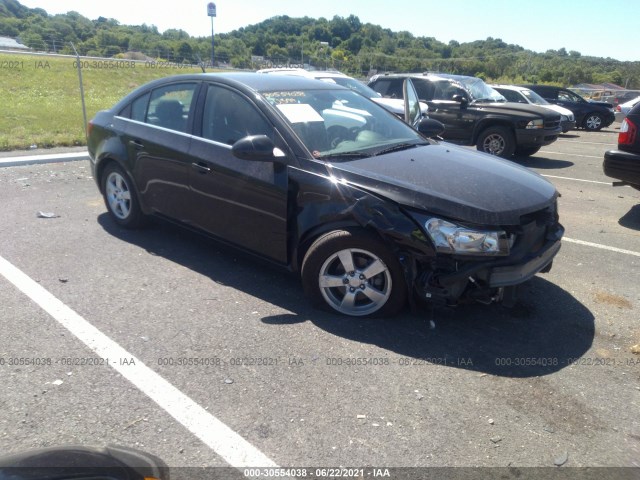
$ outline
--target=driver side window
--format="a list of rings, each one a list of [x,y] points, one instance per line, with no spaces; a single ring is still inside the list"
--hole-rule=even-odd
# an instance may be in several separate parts
[[[249,135],[266,135],[274,141],[275,136],[272,128],[264,119],[261,114],[248,100],[238,93],[226,88],[210,85],[208,88],[203,117],[202,137],[232,146],[239,139]]]
[[[576,95],[569,91],[559,91],[558,96],[558,100],[564,101],[575,102],[579,102],[580,100]]]

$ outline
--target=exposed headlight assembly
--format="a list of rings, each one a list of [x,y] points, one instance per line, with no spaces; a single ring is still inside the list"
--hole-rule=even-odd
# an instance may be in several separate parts
[[[510,246],[513,242],[513,239],[509,239],[504,231],[476,230],[455,224],[442,219],[433,217],[429,219],[425,222],[425,230],[435,245],[438,252],[461,255],[478,255],[501,256],[508,255]]]
[[[532,120],[527,123],[525,127],[527,129],[543,129],[544,127],[544,123],[543,119],[535,119],[537,120]]]

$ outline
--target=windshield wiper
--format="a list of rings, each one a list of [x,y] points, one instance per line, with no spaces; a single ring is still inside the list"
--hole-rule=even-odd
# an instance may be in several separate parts
[[[341,153],[333,153],[316,157],[321,160],[330,159],[338,159],[343,158],[347,159],[366,158],[372,155],[368,153],[360,152],[345,152]]]
[[[397,144],[376,152],[373,156],[376,156],[397,151],[405,150],[411,148],[419,146],[430,145],[429,143],[425,142],[421,143],[403,143]]]

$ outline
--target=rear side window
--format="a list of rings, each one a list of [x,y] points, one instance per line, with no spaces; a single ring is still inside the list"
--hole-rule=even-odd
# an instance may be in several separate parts
[[[383,96],[389,98],[394,98],[403,99],[403,79],[397,78],[379,78],[372,86],[371,84],[372,88]],[[419,85],[414,84],[417,90],[418,86]]]
[[[143,122],[145,121],[148,103],[149,102],[150,92],[133,101],[131,105],[131,119],[138,121]]]
[[[527,103],[520,93],[517,92],[512,90],[501,89],[499,92],[501,94],[506,98],[508,102],[525,103]]]
[[[552,100],[554,101],[558,100],[558,91],[552,89],[548,89],[544,88],[546,89],[542,89],[537,92],[538,93],[544,98],[548,100]]]
[[[152,91],[150,97],[145,119],[146,123],[181,132],[187,132],[188,119],[194,94],[197,84],[195,83],[185,83],[165,86]],[[140,106],[140,111],[142,110],[142,106]]]

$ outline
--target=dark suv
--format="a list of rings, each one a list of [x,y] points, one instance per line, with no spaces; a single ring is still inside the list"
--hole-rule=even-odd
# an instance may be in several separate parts
[[[615,118],[613,104],[602,102],[588,101],[576,93],[568,89],[554,86],[544,85],[522,85],[537,93],[550,103],[556,104],[571,110],[574,114],[576,122],[576,127],[581,127],[587,130],[593,131],[597,131],[610,125],[614,122]]]
[[[445,124],[443,138],[448,141],[464,145],[476,145],[478,150],[505,158],[509,158],[514,155],[526,156],[534,154],[543,146],[554,142],[561,132],[560,115],[541,107],[530,105],[507,103],[505,98],[478,78],[466,76],[443,74],[381,74],[370,78],[369,86],[386,97],[402,98],[403,79],[411,78],[420,99],[429,105],[429,117]]]

